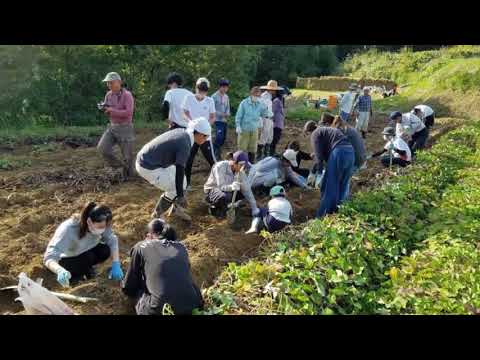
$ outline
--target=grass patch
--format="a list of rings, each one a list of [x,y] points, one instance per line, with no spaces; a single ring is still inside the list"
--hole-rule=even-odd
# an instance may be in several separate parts
[[[30,167],[32,164],[31,160],[22,159],[22,160],[17,159],[1,158],[0,159],[0,170],[14,170],[26,167]]]

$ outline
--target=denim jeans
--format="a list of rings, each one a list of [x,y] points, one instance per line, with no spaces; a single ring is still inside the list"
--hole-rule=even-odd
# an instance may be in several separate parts
[[[214,147],[217,152],[224,144],[226,139],[227,133],[227,122],[217,121],[215,123],[215,136]]]
[[[334,148],[329,157],[322,186],[322,192],[320,205],[316,215],[319,218],[337,211],[339,206],[342,201],[342,197],[348,194],[348,190],[349,182],[354,170],[354,165],[355,159],[353,147],[349,145],[345,146],[338,146]]]

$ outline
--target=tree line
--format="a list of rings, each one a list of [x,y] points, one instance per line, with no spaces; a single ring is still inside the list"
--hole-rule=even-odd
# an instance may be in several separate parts
[[[140,117],[146,121],[158,121],[162,118],[160,109],[165,89],[165,78],[171,71],[177,71],[184,76],[186,87],[192,88],[197,77],[206,76],[214,86],[221,77],[228,78],[232,84],[230,94],[234,110],[253,84],[264,84],[272,78],[287,86],[294,86],[297,77],[320,76],[336,73],[339,64],[348,54],[374,47],[384,50],[395,51],[403,46],[351,45],[137,45],[1,45],[0,50],[0,84],[3,90],[0,96],[0,126],[27,126],[31,124],[51,126],[60,125],[87,125],[103,123],[105,117],[96,110],[96,103],[103,99],[105,88],[101,82],[106,73],[113,71],[119,72],[136,98],[136,118]]]

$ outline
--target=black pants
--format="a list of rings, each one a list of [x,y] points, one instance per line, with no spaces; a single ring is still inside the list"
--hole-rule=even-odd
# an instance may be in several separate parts
[[[93,266],[106,261],[110,257],[111,253],[109,246],[105,244],[99,243],[97,246],[75,257],[62,258],[58,264],[70,272],[72,276],[72,279],[76,278],[80,278],[85,275],[89,274]]]
[[[191,174],[192,170],[193,162],[198,152],[199,147],[203,155],[210,165],[211,168],[215,164],[215,160],[212,152],[213,148],[211,141],[206,141],[200,146],[194,143],[191,149],[190,156],[187,162],[186,167],[185,173],[188,185],[192,184],[191,183]]]
[[[209,205],[215,207],[218,212],[218,216],[221,216],[225,214],[229,204],[231,203],[233,196],[233,192],[224,192],[219,189],[211,189],[206,195],[205,199]],[[236,201],[244,199],[244,195],[238,190],[236,197]]]
[[[278,144],[281,138],[282,133],[282,129],[277,127],[274,127],[273,142],[272,140],[270,151],[270,156],[271,156],[275,155],[276,151],[276,147]]]
[[[425,116],[424,123],[427,128],[431,128],[434,124],[434,120],[435,116],[434,114],[430,115],[426,117]]]
[[[412,154],[415,154],[416,150],[424,148],[428,139],[429,132],[426,126],[423,130],[416,133],[412,135],[412,138],[408,144],[412,152]]]
[[[151,301],[153,300],[151,295],[145,292],[141,291],[139,295],[139,298],[135,307],[136,313],[138,315],[162,315],[164,303],[160,302],[159,306],[152,307],[152,302],[158,303],[158,301]],[[193,297],[197,298],[190,303],[192,304],[185,304],[185,303],[180,306],[177,304],[170,304],[175,315],[192,315],[193,310],[196,309],[203,310],[204,303],[200,289],[194,284],[193,285],[194,291],[196,296]]]
[[[395,165],[397,165],[401,167],[405,167],[411,163],[400,158],[397,158],[393,157],[392,160],[392,166]],[[381,158],[381,162],[385,168],[390,166],[390,156],[386,155],[388,156],[384,156]]]

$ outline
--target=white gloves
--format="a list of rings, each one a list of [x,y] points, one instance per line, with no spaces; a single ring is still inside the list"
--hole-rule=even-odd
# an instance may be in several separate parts
[[[236,129],[236,133],[239,134],[242,132],[241,129],[242,128],[237,126]]]
[[[240,191],[241,187],[241,183],[236,181],[234,182],[233,182],[231,186],[233,192],[234,191]]]
[[[307,178],[307,183],[309,186],[313,186],[315,185],[315,181],[316,175],[314,173],[310,172]]]

